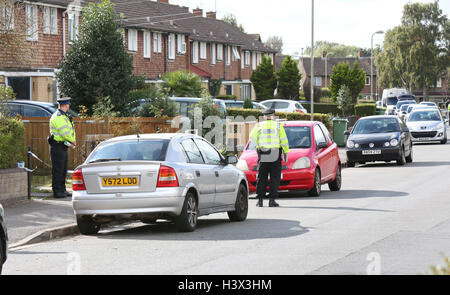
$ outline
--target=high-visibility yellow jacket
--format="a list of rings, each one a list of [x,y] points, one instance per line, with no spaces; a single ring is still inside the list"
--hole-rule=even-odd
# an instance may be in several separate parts
[[[75,129],[71,121],[68,116],[63,111],[58,110],[51,116],[50,123],[50,133],[54,135],[54,140],[58,142],[64,142],[66,141],[73,144],[76,140]]]
[[[262,148],[270,149],[273,148],[282,148],[283,154],[287,154],[289,151],[289,145],[286,133],[284,128],[282,124],[272,120],[265,121],[259,122],[257,126],[255,126],[250,134],[250,140],[256,144],[257,149]]]

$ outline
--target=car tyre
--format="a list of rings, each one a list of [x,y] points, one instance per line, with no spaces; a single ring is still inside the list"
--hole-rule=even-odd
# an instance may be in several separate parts
[[[355,167],[355,162],[349,161],[347,161],[347,167],[351,168]]]
[[[446,144],[447,142],[447,136],[446,134],[444,138],[440,143],[442,144]]]
[[[94,221],[91,216],[77,216],[77,223],[80,233],[84,235],[94,235],[98,233],[100,229],[100,225],[94,222]]]
[[[397,161],[397,165],[402,166],[406,164],[405,152],[403,146],[401,149],[401,153],[400,157]]]
[[[4,250],[5,252],[4,246],[5,242],[1,237],[0,240],[0,275],[2,272],[3,262],[5,258],[4,257]]]
[[[314,184],[313,188],[307,193],[311,196],[319,196],[321,192],[321,174],[320,169],[316,168],[314,179]]]
[[[246,220],[248,212],[248,193],[246,188],[242,183],[239,187],[238,193],[236,198],[235,207],[235,211],[231,211],[227,212],[229,219],[234,222],[238,222]]]
[[[410,154],[406,157],[406,162],[409,163],[413,162],[413,149],[411,144]]]
[[[195,230],[197,226],[198,212],[198,207],[197,200],[193,192],[189,191],[186,196],[183,206],[182,211],[180,216],[176,218],[175,223],[178,230],[182,232],[191,232]]]
[[[341,166],[339,163],[337,167],[335,179],[331,182],[328,183],[329,189],[332,191],[339,191],[341,188],[342,177],[341,172]]]

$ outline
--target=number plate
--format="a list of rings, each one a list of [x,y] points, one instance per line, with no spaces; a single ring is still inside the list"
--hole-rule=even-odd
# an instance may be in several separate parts
[[[102,178],[102,183],[103,187],[122,186],[137,186],[138,184],[138,177],[109,177],[105,178]]]
[[[381,150],[363,150],[362,153],[364,155],[377,155],[381,154]]]
[[[431,139],[426,137],[424,138],[418,138],[419,141],[427,141]]]

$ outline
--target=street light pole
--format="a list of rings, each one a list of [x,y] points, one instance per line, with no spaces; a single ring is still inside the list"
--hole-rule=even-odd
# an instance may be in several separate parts
[[[371,92],[371,100],[373,100],[373,38],[375,34],[382,34],[385,32],[381,31],[376,31],[378,32],[373,33],[371,37],[371,74],[370,78]],[[378,78],[377,79],[378,81]]]
[[[311,32],[311,84],[311,121],[315,120],[314,119],[314,71],[314,0],[312,0],[312,12],[311,10],[312,16],[312,20],[311,25],[312,23]]]

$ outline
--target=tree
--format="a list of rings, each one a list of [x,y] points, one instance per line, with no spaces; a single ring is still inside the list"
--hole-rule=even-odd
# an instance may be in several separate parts
[[[345,116],[351,114],[352,108],[352,99],[351,92],[348,86],[346,85],[342,85],[337,94],[336,100],[337,106],[338,110],[339,109],[343,116]]]
[[[100,4],[91,3],[83,9],[83,20],[78,38],[72,45],[71,50],[59,65],[60,71],[56,76],[63,94],[71,97],[75,107],[86,106],[91,114],[93,105],[108,96],[115,111],[121,112],[125,110],[128,100],[128,94],[134,83],[132,76],[132,58],[126,50],[121,30],[121,17],[116,13],[114,4],[107,0],[103,0]]]
[[[302,76],[299,71],[297,63],[288,55],[283,61],[282,65],[278,73],[278,93],[281,98],[298,100],[300,88],[300,81]]]
[[[283,48],[283,44],[282,37],[280,36],[271,36],[266,40],[265,45],[277,51],[277,55],[282,55]]]
[[[263,56],[262,61],[258,68],[253,72],[250,80],[253,84],[257,100],[261,100],[272,99],[274,95],[274,92],[277,86],[277,79],[275,74],[273,65],[270,57]]]
[[[198,75],[184,71],[173,71],[175,72],[170,72],[163,75],[162,80],[163,80],[162,87],[164,91],[168,96],[185,97],[201,97],[206,95],[206,90],[201,85],[201,79]]]
[[[210,94],[213,97],[217,97],[215,96],[219,95],[220,89],[222,84],[222,80],[220,79],[210,79],[208,85],[209,90]]]
[[[238,24],[236,16],[232,14],[226,14],[223,18],[222,20],[230,24],[242,32],[246,32],[245,31],[243,27],[242,24]]]
[[[359,94],[365,85],[366,74],[364,70],[358,67],[358,63],[359,62],[355,61],[351,69],[349,62],[342,63],[338,63],[338,65],[333,67],[333,72],[330,76],[331,82],[330,87],[329,87],[334,101],[336,99],[339,91],[344,84],[349,88],[350,94],[354,103],[356,103]]]
[[[428,95],[428,90],[435,85],[438,79],[446,70],[450,63],[450,23],[447,17],[439,7],[438,1],[426,4],[416,3],[405,4],[401,24],[386,33],[384,43],[384,48],[382,52],[376,56],[375,64],[377,65],[380,86],[385,87],[404,87],[410,90],[415,89],[422,89],[425,99]]]
[[[327,53],[329,57],[348,57],[350,56],[355,57],[359,56],[361,50],[365,56],[370,56],[371,49],[366,49],[355,46],[351,46],[337,43],[333,42],[323,41],[316,41],[314,47],[314,53],[315,57],[322,57],[323,52]],[[311,47],[307,47],[305,51],[305,55],[310,56],[311,54]]]

